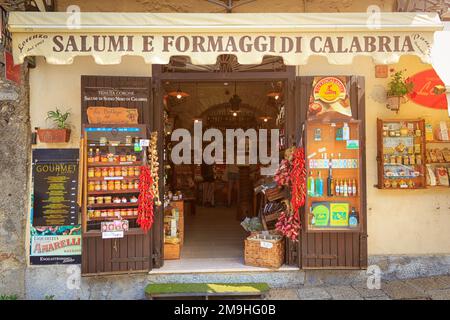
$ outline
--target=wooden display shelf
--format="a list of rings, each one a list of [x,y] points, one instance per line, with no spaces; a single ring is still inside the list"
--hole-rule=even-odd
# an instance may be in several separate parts
[[[88,162],[88,167],[107,167],[126,166],[140,166],[142,165],[142,161],[127,161],[123,162]]]
[[[103,221],[118,220],[122,219],[123,220],[127,220],[136,219],[139,217],[137,216],[122,216],[119,218],[116,216],[112,217],[94,217],[88,218],[88,221]]]
[[[311,226],[310,224],[308,227],[308,232],[315,233],[319,232],[323,233],[330,232],[344,232],[351,233],[358,232],[362,231],[360,229],[361,222],[360,224],[359,222],[358,227],[323,227],[323,228]]]
[[[314,197],[309,196],[309,198],[311,201],[312,202],[331,201],[336,201],[353,200],[357,200],[359,199],[359,195],[355,195],[357,196],[330,196]]]
[[[404,191],[407,190],[418,190],[425,189],[428,187],[422,186],[411,188],[402,188],[398,187],[394,188],[390,187],[389,188],[385,187],[381,187],[378,185],[374,185],[375,188],[383,190],[400,190]]]
[[[88,142],[87,147],[134,147],[134,144],[95,144],[89,143]]]
[[[109,176],[104,176],[106,177],[88,177],[88,181],[121,181],[138,180],[139,178],[139,176],[117,176],[113,177]]]
[[[425,121],[422,119],[377,119],[377,176],[378,182],[376,186],[378,189],[389,190],[412,190],[425,189],[426,180],[425,179],[425,158],[426,160],[425,152],[426,148],[425,133]],[[390,139],[392,140],[411,139],[413,144],[408,147],[414,147],[414,157],[420,156],[421,158],[420,164],[402,164],[398,163],[394,164],[386,163],[384,157],[390,154],[385,153],[385,141]],[[392,137],[383,135],[385,125],[391,125],[393,130],[400,130],[404,124],[413,126],[413,130],[420,129],[421,135],[410,134],[402,136]],[[403,176],[399,175],[395,176],[387,176],[386,173],[388,167],[395,167],[393,166],[409,168],[409,171],[419,171],[421,174],[417,176],[407,175]],[[412,180],[417,186],[409,188],[391,187],[385,187],[385,182],[394,180],[397,181],[402,179],[407,180]],[[410,154],[403,152],[394,154],[401,156],[410,155]],[[416,152],[415,145],[420,145],[420,152]],[[396,168],[393,172],[400,173],[400,168]],[[396,146],[389,144],[387,147],[395,148]]]
[[[427,145],[428,143],[433,144],[440,144],[438,143],[450,144],[450,140],[432,140],[430,141],[426,141]]]
[[[445,190],[450,189],[450,186],[436,185],[435,186],[427,185],[426,188],[435,189],[441,189]]]
[[[128,189],[126,190],[120,190],[102,191],[87,191],[88,195],[101,195],[118,194],[130,194],[137,193],[141,192],[137,189]]]
[[[137,203],[131,203],[127,202],[129,203],[117,203],[99,204],[89,204],[88,203],[87,208],[115,208],[134,207],[138,207],[139,204]]]

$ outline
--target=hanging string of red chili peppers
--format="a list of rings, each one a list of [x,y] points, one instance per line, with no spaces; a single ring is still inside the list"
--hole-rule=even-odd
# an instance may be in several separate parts
[[[302,147],[301,142],[299,147],[294,148],[292,155],[288,155],[290,162],[288,166],[286,162],[282,162],[282,166],[283,170],[279,170],[279,174],[285,177],[280,179],[280,176],[276,180],[279,185],[288,183],[287,184],[290,188],[291,194],[290,207],[280,214],[279,218],[276,224],[276,229],[288,238],[294,242],[298,241],[298,237],[301,227],[299,212],[300,208],[304,205],[306,197],[306,171],[305,154],[303,146]],[[288,177],[286,177],[286,172],[288,172]]]
[[[138,211],[137,223],[145,233],[152,227],[154,219],[154,203],[153,201],[154,197],[152,190],[153,180],[148,166],[141,166],[140,170],[139,185]]]
[[[159,178],[158,174],[159,168],[157,148],[157,132],[153,132],[151,135],[148,151],[148,166],[142,166],[141,168],[139,180],[139,193],[138,216],[137,223],[145,233],[152,227],[154,219],[154,206],[160,206],[161,204],[159,197],[159,191],[158,186]]]

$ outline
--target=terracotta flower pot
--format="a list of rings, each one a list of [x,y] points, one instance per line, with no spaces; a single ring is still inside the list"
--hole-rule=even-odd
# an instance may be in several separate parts
[[[70,138],[70,133],[71,133],[70,129],[38,129],[37,132],[39,139],[40,143],[65,143],[69,142]]]
[[[399,112],[400,106],[403,96],[388,96],[387,99],[387,108],[393,111]]]

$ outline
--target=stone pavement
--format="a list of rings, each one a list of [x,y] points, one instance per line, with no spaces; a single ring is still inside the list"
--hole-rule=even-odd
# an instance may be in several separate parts
[[[271,300],[395,300],[399,299],[406,300],[450,300],[450,276],[432,276],[434,277],[418,278],[402,280],[382,281],[380,289],[368,289],[365,284],[337,285],[302,286],[303,287],[292,289],[272,289],[269,293],[266,299]]]

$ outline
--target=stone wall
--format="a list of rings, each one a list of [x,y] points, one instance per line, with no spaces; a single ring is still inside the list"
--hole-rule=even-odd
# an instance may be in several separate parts
[[[5,79],[5,66],[2,62],[0,66],[0,179],[0,295],[16,295],[20,298],[25,296],[25,274],[26,264],[25,241],[29,190],[28,175],[30,167],[30,127],[28,73],[26,65],[21,68],[21,86]],[[4,6],[9,9],[20,10],[17,6]],[[10,1],[0,1],[2,5]],[[3,47],[0,54],[4,56]]]

